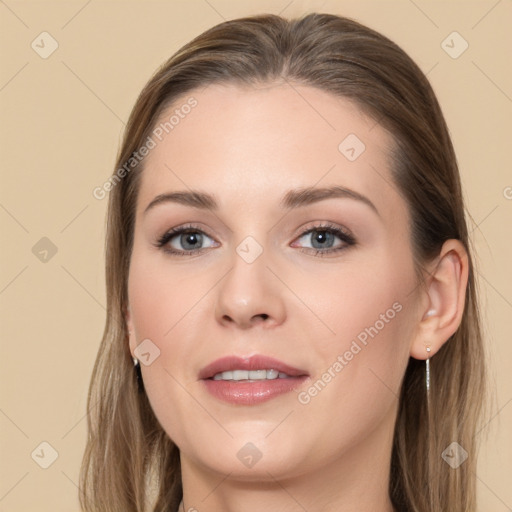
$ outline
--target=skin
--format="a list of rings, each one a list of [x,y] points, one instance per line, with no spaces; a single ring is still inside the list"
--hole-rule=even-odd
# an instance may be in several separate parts
[[[216,85],[191,93],[199,103],[146,158],[137,203],[134,242],[129,275],[129,307],[126,315],[132,355],[142,340],[149,338],[161,353],[149,366],[141,365],[146,392],[159,422],[181,451],[185,510],[247,512],[264,509],[284,511],[393,511],[388,495],[390,455],[400,386],[410,356],[425,360],[427,344],[433,355],[460,325],[467,279],[467,255],[459,241],[447,240],[438,258],[425,266],[426,286],[418,286],[410,241],[408,206],[391,180],[389,153],[393,138],[351,102],[312,87],[279,83],[256,86]],[[223,403],[208,393],[198,377],[200,369],[220,357],[231,355],[265,354],[307,371],[311,377],[299,389],[253,407]],[[306,405],[298,401],[298,394],[308,390],[366,328],[372,326],[397,302],[402,308]],[[279,199],[291,188],[344,186],[366,196],[379,212],[353,198],[332,198],[291,210],[280,209]],[[167,230],[191,222],[204,233],[202,251],[174,257],[154,245]],[[351,232],[357,243],[349,247],[337,237],[326,246],[346,246],[337,253],[315,255],[313,234],[302,236],[308,229],[327,221]],[[143,213],[157,195],[191,188],[215,195],[220,210],[213,212],[171,202],[161,203]],[[337,148],[348,134],[356,134],[367,148],[355,161],[349,161]],[[264,251],[249,265],[235,250],[248,235],[254,238]],[[250,441],[261,452],[261,459],[250,469],[240,462],[236,453]],[[177,235],[172,246],[186,252]],[[168,110],[171,114],[186,98]]]

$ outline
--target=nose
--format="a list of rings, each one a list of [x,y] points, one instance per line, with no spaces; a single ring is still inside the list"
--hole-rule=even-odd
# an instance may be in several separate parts
[[[260,323],[265,329],[282,324],[285,318],[285,307],[283,293],[283,284],[267,266],[269,262],[265,250],[251,263],[245,261],[235,250],[231,269],[220,282],[217,288],[217,295],[215,307],[215,314],[217,321],[227,326],[235,325],[244,330]]]

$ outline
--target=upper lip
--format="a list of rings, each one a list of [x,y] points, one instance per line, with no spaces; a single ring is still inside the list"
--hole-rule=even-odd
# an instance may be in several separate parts
[[[252,370],[273,369],[293,377],[298,376],[308,375],[307,371],[293,367],[279,360],[263,355],[253,355],[248,357],[230,356],[223,357],[212,362],[200,370],[199,375],[199,379],[207,379],[212,377],[218,373],[235,370]]]

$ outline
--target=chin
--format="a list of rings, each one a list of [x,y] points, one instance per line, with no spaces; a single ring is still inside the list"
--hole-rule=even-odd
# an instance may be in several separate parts
[[[264,435],[240,436],[227,440],[215,439],[206,445],[202,442],[190,442],[190,446],[194,446],[194,450],[188,457],[196,464],[202,466],[210,471],[219,473],[241,481],[272,481],[292,477],[307,471],[305,463],[307,459],[305,455],[301,456],[302,450],[298,451],[297,440],[292,447],[278,443],[271,443]],[[298,435],[290,436],[291,439],[301,439]],[[182,450],[182,456],[187,452]]]

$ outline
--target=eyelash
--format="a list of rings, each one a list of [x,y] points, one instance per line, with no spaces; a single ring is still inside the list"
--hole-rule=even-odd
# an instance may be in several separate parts
[[[330,233],[341,239],[345,243],[342,246],[325,250],[310,248],[306,248],[298,249],[309,254],[313,251],[315,256],[323,257],[327,254],[336,253],[344,250],[356,244],[356,240],[352,235],[333,224],[327,222],[313,226],[302,232],[296,239],[299,239],[310,233],[318,231]],[[197,249],[185,251],[172,249],[165,247],[175,236],[187,233],[197,233],[204,234],[210,238],[208,234],[192,224],[188,224],[170,230],[163,234],[157,241],[155,245],[166,253],[178,256],[186,256],[194,254],[199,254],[208,248]]]

